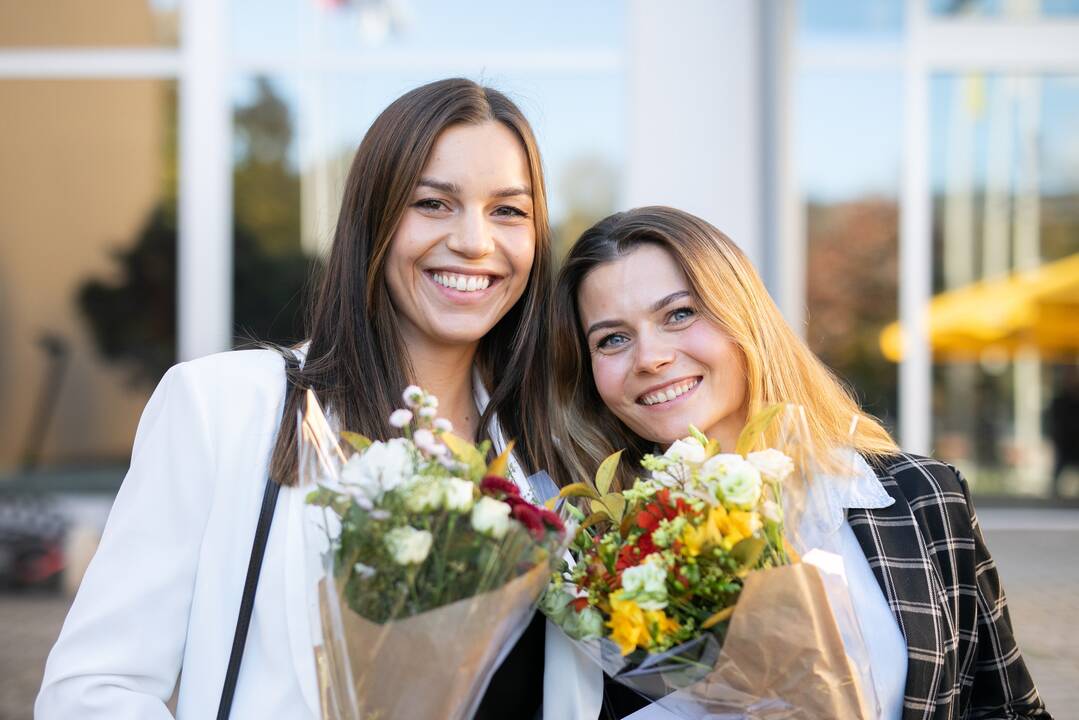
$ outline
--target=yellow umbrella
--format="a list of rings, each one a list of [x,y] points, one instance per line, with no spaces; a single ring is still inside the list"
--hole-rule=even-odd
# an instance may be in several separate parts
[[[1079,353],[1079,252],[1063,259],[1045,264],[1034,270],[974,284],[937,295],[928,305],[929,339],[935,358],[948,360],[976,360],[986,351],[1014,352],[1017,348],[1031,348],[1048,357],[1072,356]],[[899,323],[891,323],[880,334],[880,345],[885,356],[896,363],[902,358],[903,336]]]

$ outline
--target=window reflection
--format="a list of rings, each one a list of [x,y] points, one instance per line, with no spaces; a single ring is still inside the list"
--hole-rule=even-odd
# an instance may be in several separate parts
[[[970,74],[937,76],[932,86],[934,225],[934,298],[929,309],[931,346],[934,353],[933,390],[936,447],[942,456],[963,466],[980,493],[1050,494],[1054,458],[1073,453],[1079,436],[1054,448],[1053,400],[1066,394],[1079,345],[1079,324],[1066,321],[1079,307],[1079,212],[1079,176],[1072,161],[1078,149],[1071,129],[1079,122],[1079,83],[1074,79]]]
[[[138,417],[151,388],[174,358],[176,205],[175,84],[159,80],[27,81],[0,81],[0,107],[5,108],[5,130],[0,139],[0,326],[8,342],[0,375],[0,393],[5,411],[0,417],[0,472],[74,465],[89,467],[125,463]]]

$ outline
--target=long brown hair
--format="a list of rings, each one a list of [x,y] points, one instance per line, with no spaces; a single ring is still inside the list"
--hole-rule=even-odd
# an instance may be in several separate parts
[[[570,250],[558,276],[552,310],[553,373],[556,398],[556,435],[573,479],[590,476],[605,457],[616,450],[626,448],[620,481],[626,483],[643,454],[652,450],[653,444],[636,435],[606,408],[596,389],[578,307],[578,292],[586,276],[598,266],[620,258],[642,244],[649,243],[664,248],[681,268],[704,316],[724,329],[740,350],[746,371],[748,417],[774,403],[791,403],[804,406],[815,455],[826,461],[832,448],[847,445],[869,456],[891,454],[898,448],[879,422],[862,411],[841,383],[788,326],[749,260],[730,238],[704,220],[674,208],[654,206],[613,214],[586,230]],[[852,418],[858,418],[852,433]]]
[[[396,99],[376,119],[359,146],[348,175],[330,255],[308,307],[307,335],[310,343],[303,368],[293,374],[292,381],[315,390],[322,402],[331,407],[341,426],[376,439],[392,436],[387,416],[400,405],[403,388],[415,381],[389,294],[384,268],[389,246],[438,136],[451,125],[501,122],[519,138],[529,162],[536,244],[535,258],[523,296],[480,342],[475,361],[491,397],[478,425],[482,436],[495,412],[506,438],[516,438],[516,454],[528,471],[537,470],[551,453],[548,417],[549,393],[545,348],[548,344],[545,322],[552,284],[551,238],[540,154],[531,127],[519,108],[502,93],[465,79],[447,79],[421,86]],[[271,476],[281,484],[296,484],[296,419],[303,395],[298,392],[286,407],[271,461]]]

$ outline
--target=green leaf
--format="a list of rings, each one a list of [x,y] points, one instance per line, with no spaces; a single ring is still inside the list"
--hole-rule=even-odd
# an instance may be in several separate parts
[[[613,493],[603,496],[601,501],[607,508],[612,519],[616,523],[620,523],[625,513],[627,503],[625,499],[621,494]]]
[[[599,500],[600,496],[594,488],[584,483],[573,483],[564,487],[560,490],[559,497],[563,498],[568,497],[586,497]]]
[[[486,468],[486,463],[483,454],[472,444],[452,433],[446,432],[440,434],[440,438],[454,456],[469,468],[474,479],[479,479],[483,474]]]
[[[586,518],[578,527],[579,532],[599,523],[609,520],[607,513],[593,513]]]
[[[774,404],[763,409],[750,418],[740,434],[736,445],[735,452],[744,456],[753,449],[759,439],[772,423],[784,406],[780,404]]]
[[[706,630],[728,619],[732,616],[735,609],[734,604],[714,614],[704,621],[701,626],[701,629]]]
[[[755,567],[761,556],[768,543],[762,538],[756,537],[750,537],[742,540],[735,544],[731,550],[731,556],[739,562],[744,567]]]
[[[722,447],[720,442],[715,439],[708,439],[708,440],[705,446],[705,450],[706,458],[710,458],[722,452]]]
[[[707,446],[709,439],[697,428],[694,425],[690,424],[689,427],[690,436],[697,440],[701,443],[701,445]]]
[[[603,515],[609,519],[611,518],[611,514],[610,510],[604,501],[599,499],[593,499],[590,504],[593,513]]]
[[[341,431],[341,437],[353,447],[356,451],[361,452],[365,451],[372,443],[370,439],[361,434],[349,431]]]
[[[487,467],[486,474],[507,477],[508,464],[509,458],[515,444],[515,440],[510,440],[501,454],[494,459]]]
[[[623,451],[619,450],[609,456],[602,462],[597,471],[595,479],[595,485],[601,495],[606,495],[609,491],[615,475],[619,461]]]

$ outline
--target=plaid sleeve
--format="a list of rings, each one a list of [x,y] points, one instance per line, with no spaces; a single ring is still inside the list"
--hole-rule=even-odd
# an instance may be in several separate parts
[[[974,720],[1017,720],[1021,718],[1050,718],[1035,686],[1015,640],[1006,599],[995,564],[985,543],[965,479],[956,471],[965,497],[970,516],[974,541],[974,569],[977,606],[977,623],[975,629],[975,651],[972,665],[960,679],[961,684],[970,686],[969,700],[964,717]]]

